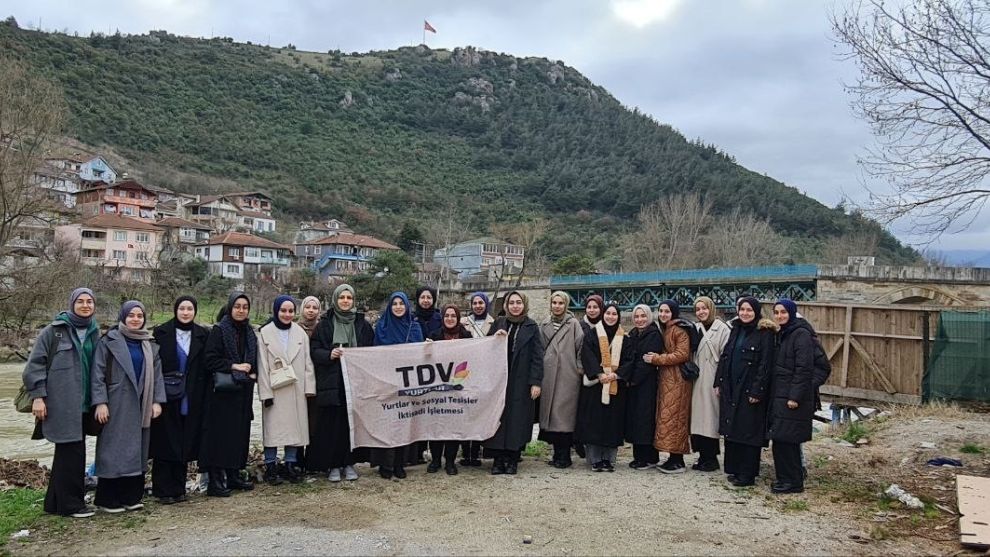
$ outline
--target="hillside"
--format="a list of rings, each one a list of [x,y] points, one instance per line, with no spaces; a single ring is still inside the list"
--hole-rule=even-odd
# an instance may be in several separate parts
[[[335,217],[394,242],[404,224],[455,214],[460,230],[481,234],[493,222],[515,222],[549,215],[555,224],[543,242],[551,258],[576,251],[601,258],[614,249],[616,234],[630,227],[640,206],[668,193],[701,192],[714,201],[716,213],[726,214],[736,207],[769,217],[776,230],[798,240],[792,260],[813,259],[825,239],[861,232],[880,236],[880,259],[899,263],[916,257],[876,224],[828,207],[773,179],[744,169],[716,148],[688,141],[676,131],[624,106],[603,89],[560,62],[466,49],[432,50],[421,46],[368,54],[308,53],[236,43],[229,39],[186,39],[161,31],[138,36],[94,36],[82,38],[36,32],[0,25],[0,51],[25,60],[63,85],[72,113],[70,133],[83,142],[110,147],[139,166],[175,169],[195,175],[233,179],[246,188],[260,187],[277,195],[283,218]],[[198,187],[195,180],[159,184],[190,192]]]

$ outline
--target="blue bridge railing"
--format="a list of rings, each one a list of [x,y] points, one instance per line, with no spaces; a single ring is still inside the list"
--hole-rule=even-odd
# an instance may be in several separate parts
[[[551,287],[564,286],[577,286],[639,284],[687,283],[700,282],[753,281],[771,279],[815,279],[819,270],[816,264],[754,267],[673,270],[666,270],[632,273],[626,273],[599,275],[572,275],[552,276],[550,280]]]

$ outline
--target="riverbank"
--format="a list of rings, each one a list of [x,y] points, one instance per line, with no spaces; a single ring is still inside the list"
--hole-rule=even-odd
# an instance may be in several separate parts
[[[836,441],[842,432],[819,436],[806,446],[809,475],[806,494],[781,496],[769,493],[773,459],[765,452],[761,479],[755,488],[737,489],[726,484],[723,474],[690,472],[669,477],[653,470],[635,471],[625,466],[630,457],[627,448],[620,452],[620,469],[614,474],[597,474],[580,465],[561,471],[545,465],[545,456],[527,456],[516,477],[490,476],[487,470],[462,468],[458,477],[426,473],[423,466],[410,468],[407,481],[382,480],[364,465],[360,481],[331,484],[321,477],[300,485],[266,486],[222,500],[195,494],[188,503],[161,507],[148,498],[145,511],[81,520],[51,519],[37,522],[29,536],[8,542],[6,551],[26,555],[65,553],[126,555],[355,554],[511,554],[516,555],[571,554],[951,554],[959,551],[954,479],[956,473],[990,476],[990,459],[986,444],[990,436],[990,417],[952,407],[891,408],[853,433],[868,441],[858,446]],[[914,510],[880,494],[892,482],[924,500],[924,508]],[[962,469],[933,468],[924,463],[935,455],[963,459]]]

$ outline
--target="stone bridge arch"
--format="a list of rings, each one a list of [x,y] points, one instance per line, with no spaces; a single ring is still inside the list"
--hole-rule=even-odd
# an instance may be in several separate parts
[[[906,305],[917,304],[923,304],[945,306],[966,305],[965,301],[942,289],[923,285],[913,285],[896,289],[886,293],[872,301],[877,304],[902,304]]]

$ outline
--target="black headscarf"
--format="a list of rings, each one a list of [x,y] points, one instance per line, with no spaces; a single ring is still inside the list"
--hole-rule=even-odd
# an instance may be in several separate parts
[[[737,325],[747,331],[753,330],[757,325],[762,316],[762,309],[759,300],[751,296],[740,299],[737,305],[737,309],[743,303],[748,304],[754,310],[755,316],[753,320],[749,323],[745,323],[740,319],[737,320]]]
[[[173,306],[173,310],[174,322],[176,329],[187,331],[192,330],[194,324],[196,313],[198,310],[198,305],[197,301],[193,296],[184,295],[177,298]],[[180,304],[185,301],[190,302],[194,308],[194,318],[187,323],[183,323],[178,319],[177,312]]]
[[[606,333],[609,344],[612,342],[617,331],[621,324],[621,311],[616,302],[608,302],[603,306],[601,314],[601,323]],[[610,308],[614,308],[618,315],[618,319],[614,325],[608,325],[604,319],[605,312]]]
[[[659,312],[659,307],[665,305],[670,309],[671,313],[671,319],[667,322],[669,323],[679,318],[680,314],[680,306],[674,299],[668,299],[661,302],[658,306],[658,314]],[[660,322],[660,327],[662,328],[666,326],[666,324]],[[658,320],[659,323],[659,317]]]
[[[290,329],[293,323],[291,321],[287,324],[280,321],[278,315],[282,306],[286,302],[291,302],[295,308],[296,304],[294,298],[288,295],[284,294],[277,296],[273,304],[273,314],[270,322],[274,323],[277,328],[282,330],[286,330]]]
[[[237,322],[232,317],[232,309],[237,300],[244,299],[250,305],[250,300],[244,292],[236,291],[229,296],[227,305],[222,311],[223,316],[217,325],[222,333],[226,357],[234,363],[251,363],[253,368],[255,367],[257,352],[257,339],[251,328],[249,317]]]
[[[415,302],[416,315],[422,323],[428,323],[434,318],[434,314],[438,312],[437,306],[438,300],[438,293],[434,288],[427,286],[422,286],[416,290],[414,304]],[[433,300],[431,307],[427,309],[420,306],[419,299],[422,293],[427,291],[430,293]]]

